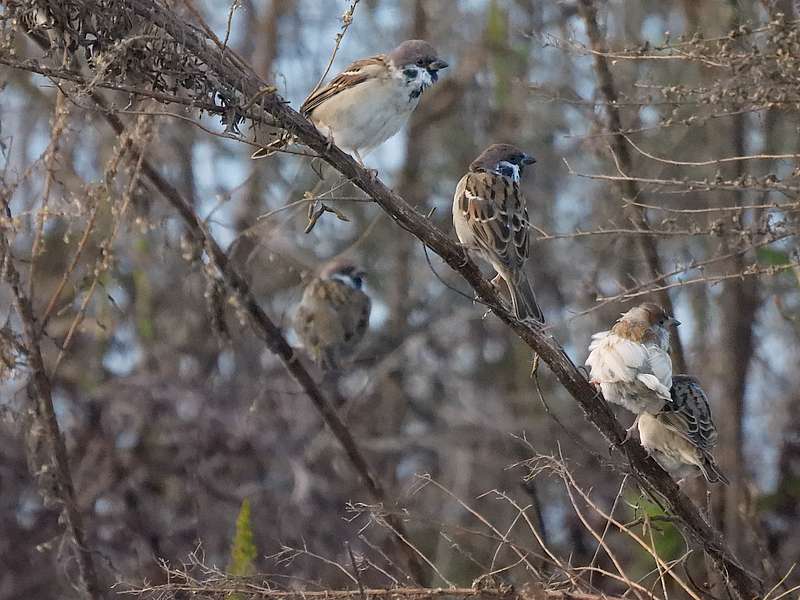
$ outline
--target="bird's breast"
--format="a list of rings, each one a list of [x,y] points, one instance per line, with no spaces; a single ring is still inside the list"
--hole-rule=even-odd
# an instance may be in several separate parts
[[[382,78],[367,81],[351,89],[342,91],[316,108],[311,116],[312,120],[323,133],[332,135],[334,142],[345,150],[360,150],[371,149],[384,142],[398,132],[416,106],[418,101],[410,102],[403,84],[392,78]]]

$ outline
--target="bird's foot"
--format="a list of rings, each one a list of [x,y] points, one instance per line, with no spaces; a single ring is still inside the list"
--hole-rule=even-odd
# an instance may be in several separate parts
[[[637,428],[639,419],[639,415],[637,415],[634,421],[630,427],[626,429],[626,434],[624,439],[623,444],[630,440],[632,438],[634,430],[638,429]]]
[[[637,427],[638,419],[638,415],[633,424],[626,430],[626,434],[620,442],[614,442],[609,445],[609,454],[612,450],[622,448],[625,444],[629,442],[633,435],[633,430]]]

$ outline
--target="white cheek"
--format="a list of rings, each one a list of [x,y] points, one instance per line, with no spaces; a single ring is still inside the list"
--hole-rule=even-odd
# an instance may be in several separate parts
[[[510,169],[512,173],[511,177],[513,182],[519,183],[520,179],[520,169],[518,165],[506,161],[502,161],[498,164],[506,168]]]
[[[421,68],[415,68],[417,74],[411,79],[407,78],[403,70],[398,70],[392,75],[397,79],[403,82],[404,85],[413,89],[417,89],[430,87],[433,83],[433,79],[427,69]]]
[[[431,76],[429,72],[425,69],[420,69],[418,73],[417,79],[423,86],[428,87],[432,85],[433,81]]]

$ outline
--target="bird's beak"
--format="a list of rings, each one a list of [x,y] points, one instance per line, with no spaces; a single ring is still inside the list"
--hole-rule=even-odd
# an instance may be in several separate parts
[[[681,325],[681,322],[678,320],[674,318],[671,318],[670,320],[671,324],[677,327]]]
[[[428,65],[428,70],[435,72],[441,69],[447,68],[449,66],[448,63],[441,59],[437,59],[433,61]]]
[[[528,165],[534,164],[538,161],[532,156],[526,154],[523,159],[523,164]]]

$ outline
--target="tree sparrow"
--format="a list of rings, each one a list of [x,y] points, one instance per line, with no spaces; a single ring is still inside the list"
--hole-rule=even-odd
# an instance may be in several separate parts
[[[637,415],[637,419],[628,431],[629,435],[638,422],[641,413],[655,414],[661,410],[665,403],[670,401],[670,389],[672,385],[672,366],[669,354],[669,325],[680,325],[678,321],[666,314],[662,308],[652,303],[645,303],[631,309],[622,315],[610,330],[594,334],[589,347],[590,353],[585,363],[591,370],[591,382],[599,386],[606,400],[624,407]]]
[[[319,366],[326,372],[340,369],[343,359],[351,356],[367,330],[371,308],[370,298],[362,289],[364,272],[351,263],[344,261],[333,261],[323,268],[319,276],[311,281],[305,289],[294,316],[294,328],[305,348]]]
[[[529,257],[529,225],[526,199],[518,186],[524,167],[536,163],[535,159],[512,145],[506,144],[493,144],[483,151],[471,164],[468,172],[458,183],[454,197],[452,213],[456,235],[467,252],[476,251],[481,258],[492,265],[497,274],[491,283],[500,288],[500,279],[504,281],[509,293],[514,314],[519,320],[533,320],[543,323],[544,319],[525,271],[525,264]]]
[[[314,90],[302,104],[300,112],[312,121],[319,131],[335,144],[347,152],[352,153],[362,165],[364,156],[398,132],[416,107],[423,92],[438,80],[438,71],[449,65],[438,57],[432,45],[422,40],[406,40],[388,54],[382,54],[354,62],[343,72],[337,75],[326,85]],[[265,157],[275,145],[254,152],[253,158]],[[285,140],[280,140],[274,144],[285,144]]]
[[[708,400],[697,379],[687,375],[674,375],[671,391],[671,401],[666,403],[661,411],[654,415],[643,413],[638,422],[638,428],[642,445],[661,466],[672,475],[681,479],[701,473],[709,483],[723,482],[728,485],[729,481],[720,470],[710,452],[717,442],[717,431],[713,421]]]

